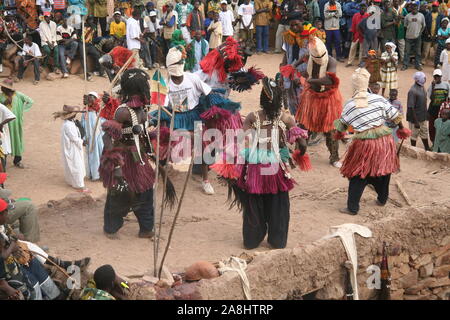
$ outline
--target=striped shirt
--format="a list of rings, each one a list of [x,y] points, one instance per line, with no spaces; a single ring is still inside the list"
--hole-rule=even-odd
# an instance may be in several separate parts
[[[57,10],[62,10],[66,8],[65,4],[65,0],[53,0],[54,5],[54,9]]]
[[[393,107],[386,99],[378,95],[368,93],[368,106],[363,108],[356,108],[353,99],[348,100],[344,106],[340,121],[348,126],[352,126],[356,132],[360,132],[375,128],[385,124],[386,121],[394,121],[400,114],[397,108]]]

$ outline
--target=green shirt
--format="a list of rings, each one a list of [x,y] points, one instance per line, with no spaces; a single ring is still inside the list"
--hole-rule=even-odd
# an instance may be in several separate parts
[[[434,152],[449,153],[450,153],[450,120],[448,120],[444,122],[442,118],[438,118],[437,120],[436,118],[434,125],[435,125],[436,133],[433,149]]]

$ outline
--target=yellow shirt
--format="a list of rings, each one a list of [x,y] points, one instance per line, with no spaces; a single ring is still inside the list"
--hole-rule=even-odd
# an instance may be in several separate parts
[[[126,24],[122,21],[117,24],[115,21],[112,21],[110,27],[110,35],[114,35],[119,38],[121,38],[125,36],[126,34]]]
[[[434,13],[432,11],[431,15],[432,13],[432,20],[431,29],[430,31],[432,36],[435,36],[437,32],[436,27],[437,17],[439,13],[438,12]]]

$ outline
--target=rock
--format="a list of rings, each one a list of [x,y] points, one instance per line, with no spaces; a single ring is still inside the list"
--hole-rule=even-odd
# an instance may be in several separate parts
[[[409,256],[407,252],[403,252],[400,254],[401,262],[404,263],[408,263],[409,261]]]
[[[61,78],[61,76],[54,73],[49,73],[48,75],[47,73],[46,80],[51,81],[57,80],[57,79]]]
[[[413,261],[417,259],[418,257],[418,255],[416,254],[412,254],[410,255],[411,259],[412,261],[413,259]],[[409,263],[409,260],[408,261]]]
[[[425,278],[431,276],[433,273],[433,263],[430,263],[424,266],[420,267],[419,272],[419,274],[421,278]]]
[[[185,273],[186,275],[186,280],[190,280],[192,281],[204,279],[210,279],[214,278],[219,277],[219,272],[217,268],[211,263],[207,261],[198,261],[193,264],[187,268]]]
[[[445,290],[441,287],[438,288],[436,288],[432,290],[432,293],[436,295]]]
[[[399,279],[400,285],[401,283],[401,288],[408,288],[413,286],[417,284],[418,280],[418,272],[419,271],[415,270],[411,272]]]
[[[446,265],[439,267],[435,268],[433,272],[433,276],[439,278],[443,277],[447,277],[448,279],[450,272],[450,265]]]
[[[421,234],[421,231],[420,230],[416,228],[417,229],[413,229],[411,232],[412,234],[417,236]],[[415,260],[414,258],[413,260]]]
[[[450,298],[450,289],[447,289],[443,291],[438,294],[437,293],[438,299],[443,300],[449,300]]]
[[[436,154],[435,158],[436,156],[436,160],[444,162],[448,162],[447,161],[448,158],[446,153],[434,153]]]
[[[445,237],[441,240],[440,244],[441,246],[445,246],[450,244],[450,235]]]
[[[317,291],[317,293],[315,297],[320,300],[339,300],[346,295],[343,286],[336,282],[329,285],[328,285],[321,289]],[[361,297],[361,293],[360,291],[360,295]]]
[[[414,268],[419,269],[417,268],[421,268],[420,267],[430,263],[431,261],[432,263],[432,256],[430,254],[426,254],[419,257],[419,258],[414,260]]]
[[[391,294],[391,300],[403,300],[404,291],[403,289],[399,289],[399,290],[392,291]]]
[[[435,266],[438,267],[442,265],[450,265],[450,254],[446,254],[448,255],[444,255],[440,256],[436,259]]]
[[[405,289],[405,294],[412,295],[418,294],[420,291],[424,289],[429,287],[431,285],[436,281],[435,278],[428,278],[418,282],[416,285]]]
[[[404,295],[403,298],[405,300],[426,300],[426,297],[421,296],[417,295]]]
[[[450,277],[449,279],[447,275],[447,277],[435,279],[437,280],[431,285],[430,284],[430,288],[434,288],[446,286],[450,286]]]
[[[170,286],[174,283],[174,279],[172,274],[166,266],[163,266],[161,274],[161,280],[163,280]],[[144,274],[144,280],[146,279],[151,280],[148,282],[151,282],[155,280],[154,277],[154,273],[152,268],[151,270],[150,270]],[[158,279],[156,283],[157,283],[159,279]]]
[[[400,273],[404,274],[402,275],[409,273],[411,269],[410,268],[408,264],[402,264],[400,267],[399,272],[400,270]]]
[[[446,253],[447,253],[448,250],[450,254],[450,244],[448,244],[444,246],[437,250],[433,253],[433,256],[436,257],[440,256]]]
[[[156,292],[155,288],[153,284],[142,282],[138,282],[140,283],[134,283],[130,284],[130,290],[129,299],[132,300],[156,300]]]
[[[425,154],[427,160],[432,161],[437,159],[437,153],[429,151],[426,151]]]

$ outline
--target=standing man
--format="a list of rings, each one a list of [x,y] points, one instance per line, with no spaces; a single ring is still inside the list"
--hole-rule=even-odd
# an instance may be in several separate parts
[[[253,4],[250,3],[250,0],[244,0],[244,3],[239,6],[238,11],[238,18],[240,22],[239,25],[239,39],[245,43],[246,48],[250,49],[254,46],[252,45],[253,39],[253,32],[254,28],[253,21],[253,17],[255,14],[255,10]]]
[[[139,20],[140,18],[140,12],[137,10],[133,10],[132,17],[127,20],[126,28],[126,32],[127,48],[132,51],[137,53],[135,57],[136,61],[136,67],[141,68],[145,70],[149,70],[143,67],[142,62],[139,56],[139,52],[141,48],[141,45],[144,40],[142,37],[142,33]]]
[[[406,29],[405,39],[406,41],[406,45],[403,66],[401,70],[407,70],[409,66],[410,56],[414,49],[415,59],[415,68],[420,71],[422,70],[421,63],[421,55],[422,33],[425,29],[425,18],[422,13],[418,12],[418,1],[411,4],[411,12],[405,18],[404,24]]]
[[[59,55],[61,67],[63,74],[63,78],[68,78],[69,76],[67,65],[69,65],[74,58],[77,52],[78,46],[78,42],[76,41],[77,37],[76,33],[72,26],[68,26],[66,17],[63,20],[63,24],[57,27],[57,38],[59,51]]]
[[[255,0],[255,10],[256,40],[257,44],[256,45],[256,49],[257,53],[260,52],[268,53],[269,47],[269,28],[270,22],[272,18],[272,7],[273,3],[268,0]]]
[[[414,75],[414,80],[415,82],[408,92],[407,105],[407,120],[409,123],[409,127],[412,132],[411,139],[411,145],[415,147],[417,142],[417,138],[420,136],[424,146],[425,150],[429,151],[427,121],[427,95],[425,90],[424,85],[426,81],[426,75],[422,72],[416,72]]]
[[[167,53],[170,47],[170,44],[173,32],[177,29],[176,15],[173,9],[173,4],[169,3],[166,7],[166,11],[161,20],[160,23],[163,27],[164,50],[164,55],[167,55]]]
[[[44,53],[46,57],[43,64],[44,67],[48,67],[57,74],[60,74],[59,67],[59,55],[57,41],[57,26],[55,22],[51,20],[51,15],[49,11],[44,14],[44,19],[39,25],[39,32],[41,40],[41,46]],[[49,57],[53,54],[53,60],[54,66],[52,67],[49,66]]]
[[[182,0],[182,1],[177,3],[175,7],[175,11],[177,12],[178,16],[178,25],[181,31],[182,31],[183,37],[185,41],[189,42],[191,38],[187,27],[187,19],[189,15],[193,10],[194,6],[186,0]]]
[[[366,69],[358,68],[353,74],[351,79],[353,90],[352,98],[346,102],[341,117],[335,121],[335,126],[338,132],[336,138],[343,138],[350,125],[354,130],[354,136],[348,149],[340,173],[349,180],[347,207],[338,211],[355,216],[359,210],[359,202],[365,188],[368,184],[373,185],[378,196],[376,202],[377,206],[384,206],[388,200],[390,176],[399,169],[399,162],[393,137],[390,129],[385,126],[386,121],[395,123],[399,128],[397,135],[403,137],[409,133],[402,126],[402,117],[398,110],[385,99],[367,91],[370,75]]]
[[[136,216],[139,226],[139,238],[152,238],[154,234],[153,229],[154,225],[153,186],[155,179],[155,174],[150,164],[148,144],[149,138],[147,129],[147,111],[145,106],[149,104],[150,98],[149,76],[141,69],[128,69],[123,74],[120,81],[122,104],[116,111],[113,120],[107,121],[102,125],[105,148],[101,158],[100,176],[107,191],[107,196],[104,211],[104,234],[111,239],[118,239],[117,233],[123,225],[123,218],[132,210]],[[138,133],[133,127],[139,127]]]
[[[378,50],[378,34],[379,30],[376,27],[374,16],[376,10],[372,7],[368,9],[368,17],[362,19],[358,26],[359,31],[361,32],[363,36],[362,57],[363,59],[368,57],[368,52],[371,50]]]
[[[274,53],[282,53],[282,49],[283,35],[285,32],[289,30],[289,20],[288,16],[289,10],[289,6],[290,0],[285,0],[283,1],[277,1],[277,10],[279,10],[279,13],[281,18],[278,25],[276,33],[275,44],[275,49]]]
[[[432,84],[428,87],[427,95],[430,100],[428,110],[429,134],[431,142],[434,143],[435,139],[436,132],[434,124],[435,120],[439,117],[440,108],[443,103],[448,100],[450,92],[450,85],[447,81],[443,82],[442,79],[442,72],[439,68],[433,71],[433,79]]]
[[[233,29],[236,23],[234,17],[232,10],[228,10],[228,4],[226,0],[222,0],[221,3],[221,11],[219,14],[220,20],[222,24],[222,31],[223,41],[224,43],[229,36],[233,37],[234,31]]]
[[[325,16],[324,26],[326,33],[326,46],[329,54],[332,55],[333,43],[336,53],[336,60],[340,62],[344,62],[341,49],[341,42],[340,23],[340,19],[342,16],[342,10],[340,4],[334,0],[330,0],[329,2],[325,4],[324,11],[324,18]]]
[[[194,37],[194,36],[197,31],[201,31],[203,35],[205,33],[204,30],[205,29],[204,22],[204,14],[200,9],[201,1],[199,0],[195,0],[193,4],[194,4],[194,8],[188,16],[186,23],[187,26],[191,36]]]
[[[16,119],[8,124],[11,138],[12,154],[14,158],[13,163],[17,167],[22,169],[26,167],[22,163],[22,156],[24,149],[23,126],[23,113],[29,110],[33,104],[33,100],[29,97],[17,91],[13,88],[13,84],[11,80],[7,79],[0,83],[1,90],[0,102],[10,109],[16,117]]]
[[[423,43],[422,58],[425,65],[427,60],[430,55],[430,49],[434,47],[435,53],[437,48],[437,36],[438,30],[441,24],[441,22],[444,17],[443,15],[439,13],[438,8],[439,10],[439,4],[436,0],[432,5],[432,11],[427,13],[425,16],[426,27],[423,36]]]
[[[102,134],[100,128],[95,126],[99,110],[100,112],[100,105],[99,95],[95,92],[91,92],[83,97],[83,103],[85,106],[85,113],[83,113],[81,120],[81,124],[85,131],[84,144],[86,146],[87,160],[87,176],[90,180],[95,181],[99,180],[100,178],[99,172],[100,160],[103,150],[103,145]]]
[[[353,66],[352,65],[356,55],[356,51],[359,47],[359,64],[362,60],[363,50],[363,43],[364,39],[361,31],[358,27],[360,22],[365,18],[369,16],[366,11],[367,11],[367,7],[363,2],[359,6],[360,11],[353,16],[351,26],[352,24],[351,31],[353,38],[352,43],[350,49],[348,62],[346,66],[347,67]]]
[[[395,14],[396,14],[395,19],[396,38],[396,42],[395,42],[397,46],[399,54],[399,61],[403,61],[404,57],[405,47],[405,34],[404,19],[405,17],[408,13],[407,9],[402,5],[399,4],[400,0],[393,0],[392,3],[392,8]]]
[[[339,118],[342,112],[342,97],[339,88],[340,81],[336,74],[336,60],[328,54],[325,46],[319,38],[315,37],[309,41],[308,47],[309,51],[309,58],[307,67],[308,79],[301,97],[300,105],[298,109],[295,117],[298,123],[302,125],[311,132],[324,133],[327,147],[330,153],[329,162],[335,167],[339,168],[343,165],[339,162],[339,142],[331,138],[334,130],[334,121]]]
[[[349,52],[351,45],[353,41],[352,22],[354,16],[360,12],[360,8],[361,0],[354,1],[350,0],[346,2],[345,2],[342,7],[343,13],[345,20],[346,36],[344,40],[344,49],[343,49],[345,57],[349,57]]]
[[[94,18],[94,23],[96,26],[100,23],[101,32],[101,36],[107,36],[107,17],[108,13],[107,6],[107,0],[89,0],[90,7],[92,11]],[[97,29],[97,33],[96,36],[99,37],[100,35]]]
[[[384,10],[381,15],[381,50],[384,51],[385,45],[388,42],[395,42],[395,36],[396,31],[395,24],[395,13],[391,6],[390,0],[384,0]]]

